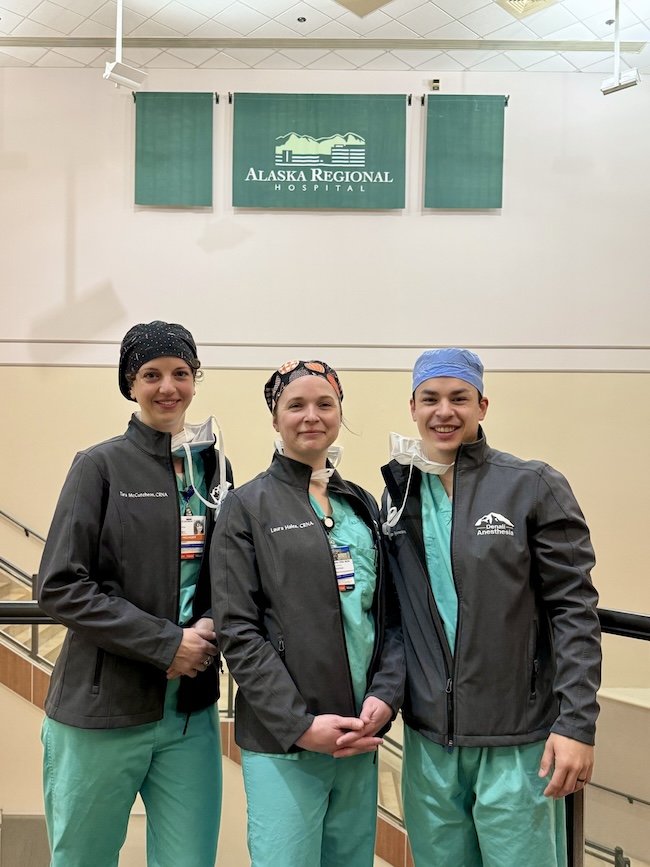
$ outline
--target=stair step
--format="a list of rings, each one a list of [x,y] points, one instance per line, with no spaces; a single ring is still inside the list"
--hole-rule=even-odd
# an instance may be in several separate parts
[[[0,586],[0,598],[4,601],[20,601],[31,600],[32,596],[31,589],[25,586],[9,580]]]

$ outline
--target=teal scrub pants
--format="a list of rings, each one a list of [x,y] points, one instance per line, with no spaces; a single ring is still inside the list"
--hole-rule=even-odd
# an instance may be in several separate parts
[[[51,867],[116,867],[126,835],[131,808],[139,791],[145,805],[147,820],[147,867],[215,867],[221,807],[222,772],[219,719],[216,705],[191,715],[184,735],[187,718],[175,710],[177,682],[171,682],[168,688],[163,719],[154,723],[118,729],[84,729],[62,724],[46,717],[43,723],[45,812],[51,851]]]
[[[292,758],[242,751],[243,774],[248,806],[248,845],[253,867],[373,867],[377,811],[377,766],[375,752],[341,759],[318,753],[302,753]]]
[[[544,747],[544,742],[516,747],[455,748],[451,753],[405,726],[403,776],[402,781],[405,821],[416,867],[430,867],[434,864],[470,867],[566,867],[567,852],[564,801],[545,798],[542,794],[547,782],[537,776]]]

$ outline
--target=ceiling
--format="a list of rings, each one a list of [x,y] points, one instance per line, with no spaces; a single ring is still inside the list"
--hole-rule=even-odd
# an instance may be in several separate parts
[[[595,72],[612,75],[612,51],[614,0],[562,0],[520,19],[495,0],[280,0],[124,0],[123,61],[144,69],[222,69],[227,68],[353,70],[500,71]],[[115,0],[0,0],[0,67],[100,67],[115,59]],[[636,67],[650,75],[650,0],[619,0],[623,68]],[[363,16],[350,10],[363,10],[377,7]]]

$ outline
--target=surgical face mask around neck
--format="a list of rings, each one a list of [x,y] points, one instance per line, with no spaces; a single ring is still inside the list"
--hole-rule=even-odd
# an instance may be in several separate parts
[[[215,436],[212,430],[212,417],[211,417],[201,424],[194,425],[186,424],[182,431],[172,436],[171,449],[173,455],[181,457],[185,456],[185,443],[189,446],[191,452],[195,453],[215,444]]]
[[[323,481],[327,484],[330,478],[339,464],[342,457],[343,447],[334,445],[328,448],[327,455],[327,459],[332,466],[312,471],[311,478],[312,481]],[[284,448],[283,441],[279,439],[274,441],[275,450],[280,454],[284,454]]]
[[[409,465],[417,467],[421,472],[438,475],[443,475],[454,466],[454,463],[444,464],[429,460],[424,453],[422,440],[402,436],[392,431],[390,435],[391,458],[403,465]]]
[[[226,462],[221,429],[216,418],[212,416],[203,423],[196,425],[185,425],[184,430],[173,436],[171,446],[172,455],[186,458],[189,472],[190,483],[196,495],[206,507],[214,510],[216,520],[231,484],[226,478]],[[217,429],[218,437],[219,484],[209,494],[213,501],[212,503],[204,499],[194,485],[192,453],[201,451],[215,444],[215,436],[212,430],[213,421]]]

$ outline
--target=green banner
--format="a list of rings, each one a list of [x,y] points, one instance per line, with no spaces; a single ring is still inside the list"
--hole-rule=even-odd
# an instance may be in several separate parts
[[[234,97],[233,173],[233,206],[255,208],[399,209],[405,206],[405,157],[407,96],[402,95],[268,94],[238,93]]]
[[[207,207],[212,205],[213,93],[173,93],[138,93],[136,97],[135,199],[137,205],[180,207]]]
[[[427,110],[426,173],[424,204],[425,208],[455,209],[493,209],[502,207],[505,96],[432,95],[428,97]]]

